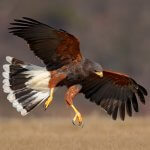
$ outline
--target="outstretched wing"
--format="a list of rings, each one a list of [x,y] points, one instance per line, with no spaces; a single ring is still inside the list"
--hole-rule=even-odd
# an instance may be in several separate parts
[[[125,108],[126,110],[128,115],[132,117],[132,107],[137,113],[139,109],[138,107],[137,96],[139,97],[140,101],[144,104],[145,104],[145,100],[144,95],[146,96],[147,94],[147,90],[146,92],[145,88],[138,84],[132,79],[128,76],[117,73],[107,71],[103,71],[103,78],[101,78],[94,74],[94,73],[90,75],[82,82],[82,87],[81,92],[85,94],[85,97],[91,101],[96,103],[97,105],[101,105],[107,112],[110,116],[111,115],[114,120],[116,120],[118,112],[119,111],[121,119],[124,120],[125,118]]]
[[[10,33],[14,33],[13,34],[26,40],[30,47],[30,48],[34,53],[38,57],[43,60],[49,70],[52,70],[57,69],[61,67],[74,61],[80,61],[82,58],[80,51],[79,45],[79,41],[72,35],[62,30],[57,30],[47,25],[35,20],[31,19],[32,18],[23,17],[23,19],[19,20],[15,19],[14,21],[16,22],[10,24],[13,26],[10,28]]]

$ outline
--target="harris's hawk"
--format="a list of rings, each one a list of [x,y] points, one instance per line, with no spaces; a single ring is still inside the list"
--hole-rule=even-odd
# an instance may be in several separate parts
[[[7,98],[17,110],[19,112],[24,116],[28,114],[31,110],[40,104],[45,101],[44,107],[46,110],[52,101],[54,93],[55,88],[61,86],[66,86],[68,89],[65,95],[65,99],[68,105],[73,109],[75,113],[75,117],[73,119],[73,123],[78,122],[78,125],[82,125],[82,117],[78,110],[73,104],[73,100],[75,96],[79,93],[83,93],[86,98],[100,106],[105,109],[108,114],[111,115],[114,120],[117,118],[117,114],[119,113],[122,120],[126,119],[125,118],[125,111],[130,116],[132,116],[132,111],[138,112],[138,102],[137,97],[145,105],[145,96],[147,96],[147,92],[145,88],[138,84],[135,80],[130,77],[126,75],[114,72],[107,71],[102,69],[101,65],[98,64],[82,56],[80,49],[79,42],[77,38],[63,30],[59,29],[59,30],[49,26],[45,24],[27,17],[23,17],[22,19],[15,19],[10,28],[9,29],[11,33],[26,40],[32,52],[43,61],[46,67],[40,67],[35,65],[24,63],[24,62],[9,56],[5,57],[8,63],[3,66],[4,70],[3,75],[4,79],[3,82],[3,86],[4,92],[9,93]]]

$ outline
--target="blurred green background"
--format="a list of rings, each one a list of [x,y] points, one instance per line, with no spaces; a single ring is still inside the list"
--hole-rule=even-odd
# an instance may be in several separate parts
[[[84,55],[95,61],[96,61],[102,65],[104,69],[108,69],[125,73],[136,79],[140,84],[144,85],[149,92],[150,86],[150,21],[150,1],[146,0],[126,0],[122,1],[118,0],[52,0],[0,0],[0,71],[2,74],[2,66],[5,62],[5,57],[8,55],[15,57],[24,61],[39,65],[43,65],[41,63],[30,51],[25,41],[10,34],[8,32],[9,23],[13,21],[16,18],[20,18],[24,16],[36,19],[50,25],[51,26],[63,29],[76,36],[81,41],[81,50]],[[29,116],[34,116],[38,117],[45,116],[68,116],[72,110],[67,107],[63,97],[66,88],[62,88],[56,91],[53,103],[45,113],[42,105],[31,113]],[[76,97],[75,104],[79,109],[81,113],[88,114],[96,111],[97,112],[106,115],[99,107],[85,99],[83,95],[81,95]],[[6,97],[1,88],[0,95],[1,93],[0,106],[0,117],[14,117],[19,118],[20,116],[7,100]],[[141,106],[140,113],[135,116],[142,115],[147,116],[150,112],[150,106],[149,97],[148,97],[146,106]],[[2,82],[2,78],[0,75],[0,79]]]

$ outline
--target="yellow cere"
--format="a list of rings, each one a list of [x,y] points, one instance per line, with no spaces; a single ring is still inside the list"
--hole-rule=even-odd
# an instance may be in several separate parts
[[[98,76],[103,77],[103,72],[95,72]]]

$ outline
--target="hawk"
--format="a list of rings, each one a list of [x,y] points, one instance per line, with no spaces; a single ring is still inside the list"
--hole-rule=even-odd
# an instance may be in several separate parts
[[[27,42],[29,46],[31,51],[45,63],[45,67],[40,67],[32,64],[24,63],[24,62],[9,56],[6,57],[7,64],[3,65],[4,72],[3,73],[4,80],[3,81],[3,86],[4,92],[8,94],[7,98],[17,110],[19,112],[24,116],[26,115],[38,105],[45,101],[44,106],[46,110],[53,100],[54,92],[56,87],[66,86],[67,90],[65,95],[65,99],[68,105],[74,110],[75,114],[73,119],[73,123],[82,127],[83,121],[81,114],[75,106],[74,107],[73,101],[76,95],[80,93],[84,94],[86,98],[100,106],[115,120],[117,119],[117,115],[119,112],[121,120],[125,120],[125,113],[132,117],[132,109],[136,112],[139,110],[137,98],[145,105],[145,96],[147,96],[147,92],[145,88],[137,83],[136,81],[127,75],[115,72],[108,71],[103,69],[99,64],[88,59],[83,56],[80,51],[80,43],[76,37],[61,29],[56,29],[45,24],[30,18],[24,17],[21,19],[15,19],[10,28],[9,29],[12,34],[22,38]]]

